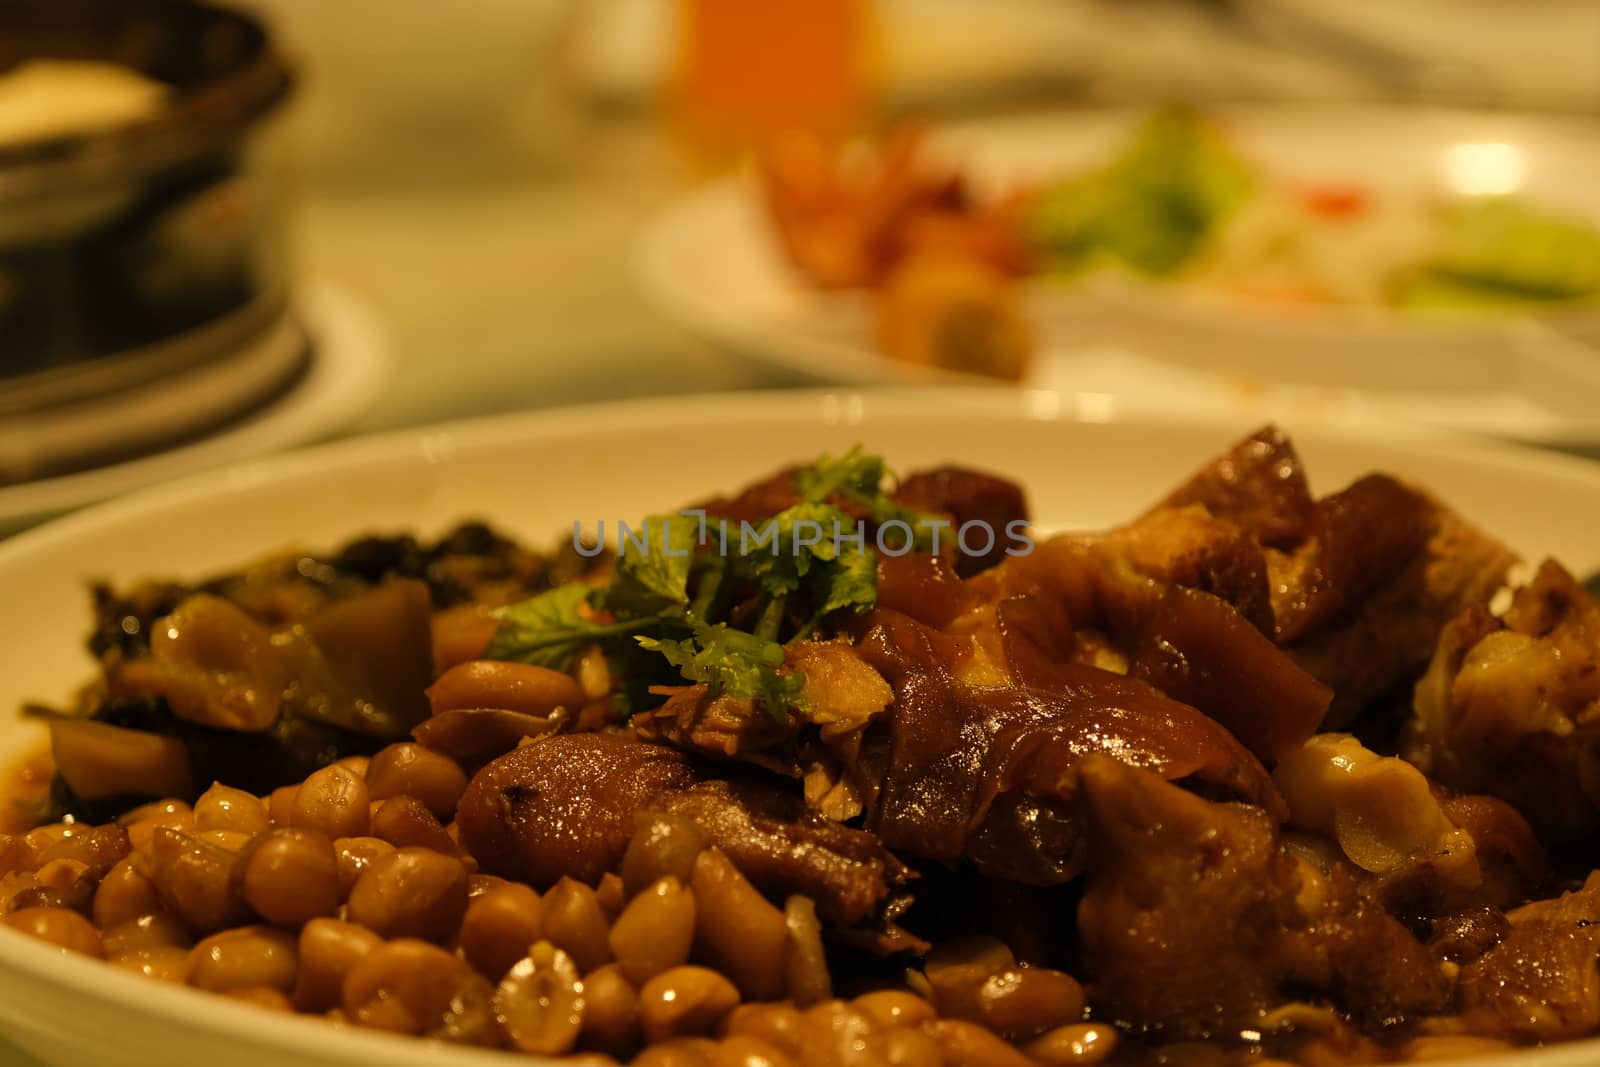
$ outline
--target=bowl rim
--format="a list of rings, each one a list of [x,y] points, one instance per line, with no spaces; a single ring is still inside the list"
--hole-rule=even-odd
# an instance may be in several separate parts
[[[1044,424],[1117,424],[1139,428],[1238,431],[1245,420],[1206,415],[1180,416],[1107,408],[1097,396],[1075,397],[1053,392],[905,388],[765,390],[641,398],[463,419],[348,438],[195,474],[94,505],[0,541],[0,575],[61,544],[87,538],[214,493],[247,493],[334,468],[350,471],[369,465],[430,462],[437,457],[592,434],[603,419],[624,418],[662,430],[697,428],[734,418],[831,426],[865,424],[875,419],[1016,420]],[[0,965],[25,979],[80,998],[92,997],[118,1011],[144,1014],[180,1030],[248,1042],[276,1052],[406,1067],[494,1067],[509,1064],[508,1053],[330,1024],[319,1016],[286,1017],[210,993],[147,978],[97,960],[71,954],[16,930],[0,929]],[[1397,425],[1365,430],[1333,422],[1303,420],[1296,433],[1309,440],[1402,447],[1409,453],[1480,463],[1508,474],[1534,467],[1549,477],[1583,486],[1600,497],[1600,462],[1423,426]],[[1485,1067],[1576,1067],[1594,1062],[1600,1037],[1470,1060]],[[560,1062],[513,1053],[529,1064]]]

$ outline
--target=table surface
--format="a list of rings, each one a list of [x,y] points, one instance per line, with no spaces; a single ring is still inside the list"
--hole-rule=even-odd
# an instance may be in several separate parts
[[[385,326],[395,359],[394,380],[369,412],[348,429],[353,433],[418,425],[459,417],[640,396],[780,385],[790,379],[690,339],[659,316],[637,292],[629,272],[630,242],[649,213],[691,181],[664,139],[637,130],[588,151],[572,172],[540,179],[357,192],[319,191],[302,197],[295,244],[303,273],[330,280],[366,302]]]

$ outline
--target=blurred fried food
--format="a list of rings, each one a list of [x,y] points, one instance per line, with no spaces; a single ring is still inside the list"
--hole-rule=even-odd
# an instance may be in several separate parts
[[[901,362],[1019,381],[1027,367],[1032,347],[1032,332],[1022,312],[1018,288],[1013,279],[981,258],[966,258],[944,252],[922,252],[898,262],[877,294],[876,306],[879,343],[884,353]]]
[[[1032,338],[1019,310],[1014,280],[1033,268],[1022,219],[1028,201],[1025,193],[985,202],[974,196],[961,175],[929,158],[925,128],[909,124],[898,128],[873,147],[844,145],[810,133],[792,133],[773,139],[758,156],[758,168],[775,229],[790,261],[812,283],[824,289],[876,288],[880,338],[887,355],[908,362],[1012,379],[1021,377]]]

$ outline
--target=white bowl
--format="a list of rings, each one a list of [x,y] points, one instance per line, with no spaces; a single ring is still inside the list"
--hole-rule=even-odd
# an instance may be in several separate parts
[[[325,548],[364,531],[414,529],[432,533],[463,517],[482,516],[537,544],[569,535],[573,522],[627,519],[735,487],[784,463],[861,443],[902,470],[949,460],[1005,473],[1026,486],[1040,527],[1098,526],[1129,517],[1251,426],[1239,422],[1138,419],[1053,394],[900,390],[887,393],[810,392],[637,402],[469,422],[341,443],[244,465],[124,498],[35,529],[0,545],[0,639],[8,668],[0,674],[0,707],[15,708],[24,700],[62,700],[92,668],[81,642],[89,621],[83,580],[96,575],[122,582],[156,574],[195,579],[291,544]],[[449,1048],[283,1016],[119,971],[0,927],[0,1031],[50,1065],[164,1065],[433,1067],[514,1062],[495,1053]],[[1533,558],[1553,552],[1582,574],[1600,562],[1592,530],[1600,509],[1600,467],[1544,453],[1413,432],[1362,438],[1331,429],[1302,428],[1295,434],[1316,483],[1325,491],[1375,467],[1406,475],[1428,487]],[[1591,1041],[1472,1063],[1574,1067],[1600,1058],[1600,1042]],[[39,741],[38,725],[0,714],[0,754],[13,758]]]

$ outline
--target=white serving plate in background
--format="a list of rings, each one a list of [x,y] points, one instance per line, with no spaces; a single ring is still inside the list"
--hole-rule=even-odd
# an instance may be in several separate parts
[[[1038,353],[1024,387],[1103,392],[1153,411],[1211,414],[1334,414],[1354,410],[1549,444],[1600,444],[1600,313],[1590,309],[1439,319],[1379,308],[1276,313],[1180,284],[1142,284],[1100,275],[1077,283],[1030,282],[1027,289],[1040,336]],[[741,174],[692,192],[664,208],[641,232],[635,250],[635,275],[643,292],[671,319],[706,340],[818,381],[853,384],[981,382],[973,376],[899,364],[879,353],[866,296],[818,291],[791,269],[776,241],[756,181]],[[1587,120],[1498,113],[1369,106],[1266,105],[1218,109],[1214,117],[1232,132],[1240,152],[1275,179],[1358,183],[1381,192],[1423,193],[1500,180],[1530,199],[1600,225],[1600,124]],[[962,166],[980,189],[1008,189],[1102,164],[1148,111],[1114,109],[1057,112],[958,124],[938,132],[932,149]],[[1512,167],[1513,173],[1474,176],[1463,162],[1477,158]],[[1463,146],[1496,146],[1495,152],[1460,153]]]
[[[158,575],[195,579],[292,545],[324,548],[369,531],[440,531],[463,517],[483,517],[536,545],[570,535],[573,520],[630,519],[738,487],[786,463],[861,444],[903,470],[949,461],[1003,473],[1023,484],[1042,529],[1103,526],[1134,515],[1222,448],[1255,427],[1243,420],[1150,418],[1052,393],[901,389],[885,393],[799,392],[642,401],[481,420],[337,443],[192,478],[97,506],[0,543],[0,757],[15,757],[38,742],[40,728],[9,713],[25,700],[62,701],[93,667],[82,646],[89,616],[83,581],[96,575],[122,582]],[[66,1067],[282,1067],[466,1067],[535,1062],[526,1057],[452,1048],[284,1016],[126,973],[0,928],[0,1033],[46,1063]],[[1314,426],[1291,427],[1318,491],[1328,491],[1371,469],[1387,469],[1420,483],[1532,558],[1555,553],[1581,575],[1600,563],[1593,529],[1600,512],[1600,466],[1545,453],[1417,431],[1364,434]],[[1599,1041],[1471,1061],[1482,1067],[1577,1067],[1600,1059]]]

